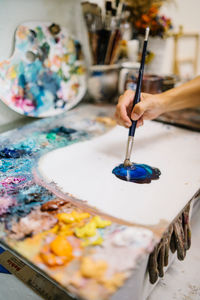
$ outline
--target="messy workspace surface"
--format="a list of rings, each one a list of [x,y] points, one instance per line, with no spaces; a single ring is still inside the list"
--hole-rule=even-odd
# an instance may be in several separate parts
[[[86,105],[75,109],[65,116],[38,121],[24,127],[1,135],[1,152],[1,241],[5,246],[44,273],[73,295],[79,296],[85,299],[106,299],[123,286],[128,278],[136,276],[139,264],[144,264],[142,273],[143,283],[146,275],[147,255],[160,240],[165,232],[169,240],[174,229],[169,226],[186,206],[185,216],[189,214],[188,204],[199,188],[198,169],[199,158],[198,147],[200,137],[198,133],[190,133],[186,130],[175,128],[155,122],[149,122],[138,134],[138,143],[135,148],[134,161],[138,162],[146,156],[145,162],[158,166],[163,171],[160,179],[149,184],[140,185],[118,180],[112,173],[112,167],[122,160],[123,151],[122,147],[125,143],[124,129],[116,125],[112,118],[113,108],[108,106],[100,107]],[[149,264],[150,281],[155,282],[154,266]],[[178,143],[180,148],[185,148],[184,152],[171,153]],[[178,255],[183,260],[184,255],[178,244]],[[142,291],[138,289],[138,295],[142,296]],[[159,275],[163,267],[159,265]],[[144,134],[148,131],[148,139]],[[182,173],[182,163],[185,167]],[[173,206],[176,199],[177,206]],[[188,144],[193,146],[187,149]]]

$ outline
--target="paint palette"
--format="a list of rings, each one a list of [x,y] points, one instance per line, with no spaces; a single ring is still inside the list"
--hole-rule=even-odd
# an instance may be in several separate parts
[[[142,161],[150,165],[157,166],[162,170],[162,174],[158,180],[154,180],[149,184],[137,184],[118,179],[112,173],[113,167],[122,160],[127,139],[127,129],[117,126],[112,118],[113,110],[108,106],[98,107],[86,104],[58,117],[43,119],[18,129],[0,135],[0,241],[5,247],[13,252],[59,286],[62,290],[78,299],[91,300],[146,299],[149,293],[143,286],[145,280],[149,254],[177,216],[192,198],[199,187],[199,152],[200,134],[149,121],[137,134],[137,142],[134,146],[134,161]],[[143,165],[149,173],[152,177],[151,171],[147,166]]]
[[[0,63],[0,99],[12,109],[21,114],[34,117],[45,117],[58,114],[75,106],[84,96],[86,89],[86,75],[84,65],[83,56],[80,43],[68,34],[67,29],[56,24],[39,22],[29,22],[22,24],[17,28],[15,38],[15,46],[14,53],[12,57]]]
[[[75,299],[99,300],[106,300],[119,289],[132,274],[132,269],[152,250],[156,240],[153,233],[150,229],[139,226],[129,226],[123,222],[118,222],[89,206],[83,201],[79,200],[68,193],[64,193],[53,183],[49,184],[48,180],[44,180],[39,170],[40,160],[45,154],[54,150],[68,146],[73,149],[76,144],[79,146],[110,131],[116,123],[108,117],[108,107],[102,108],[90,106],[80,107],[58,117],[47,118],[7,133],[0,135],[0,242],[8,249],[15,252],[20,258],[31,265],[53,281],[68,294],[73,295]],[[76,185],[80,179],[74,178]],[[71,299],[67,294],[65,299]],[[71,160],[70,156],[66,157]]]

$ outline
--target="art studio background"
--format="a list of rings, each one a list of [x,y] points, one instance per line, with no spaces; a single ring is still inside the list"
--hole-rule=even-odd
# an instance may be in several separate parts
[[[67,1],[61,0],[57,1],[47,0],[49,1],[42,0],[30,1],[20,0],[16,1],[8,0],[1,0],[1,13],[0,34],[2,42],[0,50],[0,59],[1,61],[11,56],[14,48],[14,34],[18,25],[26,21],[39,20],[46,21],[51,20],[67,27],[70,32],[74,35],[83,43],[84,52],[88,64],[91,63],[90,48],[88,44],[88,35],[87,30],[82,13],[82,8],[79,1]],[[196,57],[199,52],[199,40],[196,40],[196,34],[198,36],[200,28],[200,22],[198,16],[200,5],[199,1],[195,0],[191,0],[189,4],[187,0],[178,0],[174,1],[163,1],[163,5],[160,9],[159,15],[164,15],[171,20],[173,27],[168,33],[166,38],[161,41],[162,46],[162,56],[159,60],[159,64],[154,71],[154,75],[161,74],[173,76],[175,54],[173,33],[178,33],[181,25],[183,33],[195,34],[195,37],[180,38],[178,42],[178,47],[176,55],[178,59],[188,59],[188,62],[181,64],[179,72],[182,76],[183,80],[190,78],[199,73],[200,67],[200,61]],[[0,125],[4,128],[14,122],[25,118],[7,108],[4,104],[0,103],[0,113],[1,111]],[[109,79],[114,86],[114,93],[117,89],[118,77],[113,70],[113,77]],[[98,100],[101,95],[97,95],[97,92],[92,90],[91,93]],[[100,7],[104,10],[103,1],[96,1]],[[130,33],[125,33],[124,38],[132,38]],[[129,23],[124,26],[133,26],[133,23]],[[130,60],[125,58],[121,62]],[[159,50],[158,57],[161,54]],[[110,99],[104,99],[110,102]]]
[[[105,4],[103,0],[92,0],[88,2],[77,0],[0,0],[0,35],[2,43],[0,49],[0,74],[4,69],[4,63],[16,52],[15,36],[22,36],[23,32],[16,32],[19,25],[28,22],[32,22],[27,26],[32,26],[33,22],[50,22],[47,28],[52,28],[52,36],[54,30],[58,30],[57,23],[62,28],[66,28],[68,32],[74,38],[72,48],[76,48],[77,40],[81,43],[84,57],[83,77],[79,82],[78,78],[82,71],[82,67],[75,65],[73,88],[77,92],[70,107],[80,107],[83,103],[95,104],[94,114],[102,104],[116,104],[119,95],[127,89],[135,90],[141,55],[142,43],[144,36],[144,29],[150,22],[152,27],[150,36],[143,83],[143,91],[155,94],[169,89],[193,78],[200,73],[200,61],[199,57],[200,47],[200,21],[199,17],[200,5],[200,0],[179,0],[153,1],[127,0],[125,5],[118,7],[109,3]],[[197,214],[192,222],[198,226],[194,227],[193,236],[193,245],[191,252],[181,266],[177,260],[159,286],[148,299],[153,300],[159,299],[164,294],[163,300],[173,299],[182,300],[198,300],[200,296],[199,282],[196,270],[197,262],[199,255],[199,226]],[[0,133],[33,122],[44,115],[17,109],[10,100],[2,99],[0,103]],[[180,114],[180,119],[173,115],[162,117],[164,122],[199,131],[200,125],[197,119],[199,108],[190,110],[188,114]],[[29,289],[20,284],[10,277],[10,295],[18,299],[25,295],[26,299],[42,299]],[[105,125],[106,130],[114,124],[104,122],[96,132],[94,127],[90,130],[85,124],[88,137],[77,136],[81,140],[87,139],[90,134],[95,136]],[[61,120],[59,139],[66,135],[70,142],[70,136],[74,132],[67,132],[63,129]],[[1,277],[0,285],[4,286],[2,293],[6,294],[7,277]],[[46,144],[50,145],[48,151],[61,146],[45,140]],[[48,138],[53,140],[57,132],[50,132]],[[38,148],[43,147],[43,136],[38,143]],[[28,270],[27,282],[34,275]],[[48,118],[44,122],[44,129],[49,127]],[[34,284],[41,282],[41,278],[36,276]],[[101,14],[103,15],[104,25],[101,24]],[[166,136],[169,132],[166,124],[165,130]],[[55,109],[49,115],[57,114]],[[197,139],[195,135],[193,142],[196,143]],[[65,83],[63,74],[59,73]],[[68,126],[73,117],[67,121]],[[82,52],[79,59],[83,60]],[[90,112],[85,112],[87,118]],[[182,289],[177,292],[177,286]],[[64,38],[66,31],[62,31]],[[103,116],[106,109],[102,109]],[[173,137],[175,140],[176,130]],[[7,141],[11,142],[10,136]],[[82,89],[79,94],[80,85]],[[0,271],[6,272],[3,268]],[[61,109],[65,110],[64,105]]]

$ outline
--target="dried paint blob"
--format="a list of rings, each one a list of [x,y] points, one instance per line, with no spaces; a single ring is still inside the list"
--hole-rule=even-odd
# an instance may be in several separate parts
[[[125,181],[128,181],[138,183],[149,183],[153,180],[159,179],[159,177],[161,174],[160,170],[158,168],[154,168],[145,164],[137,164],[133,163],[131,166],[125,167],[124,164],[121,164],[113,169],[112,173],[116,175],[115,176]]]

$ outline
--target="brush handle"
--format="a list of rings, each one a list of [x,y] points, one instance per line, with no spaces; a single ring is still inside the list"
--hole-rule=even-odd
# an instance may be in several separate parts
[[[132,110],[136,104],[140,101],[141,88],[142,84],[143,74],[144,70],[145,60],[147,49],[148,37],[147,40],[145,38],[143,46],[142,57],[139,72],[137,84],[136,90],[134,98],[133,105]],[[129,136],[133,136],[132,137],[136,134],[135,133],[137,122],[132,120],[132,124],[130,128],[129,129]]]

